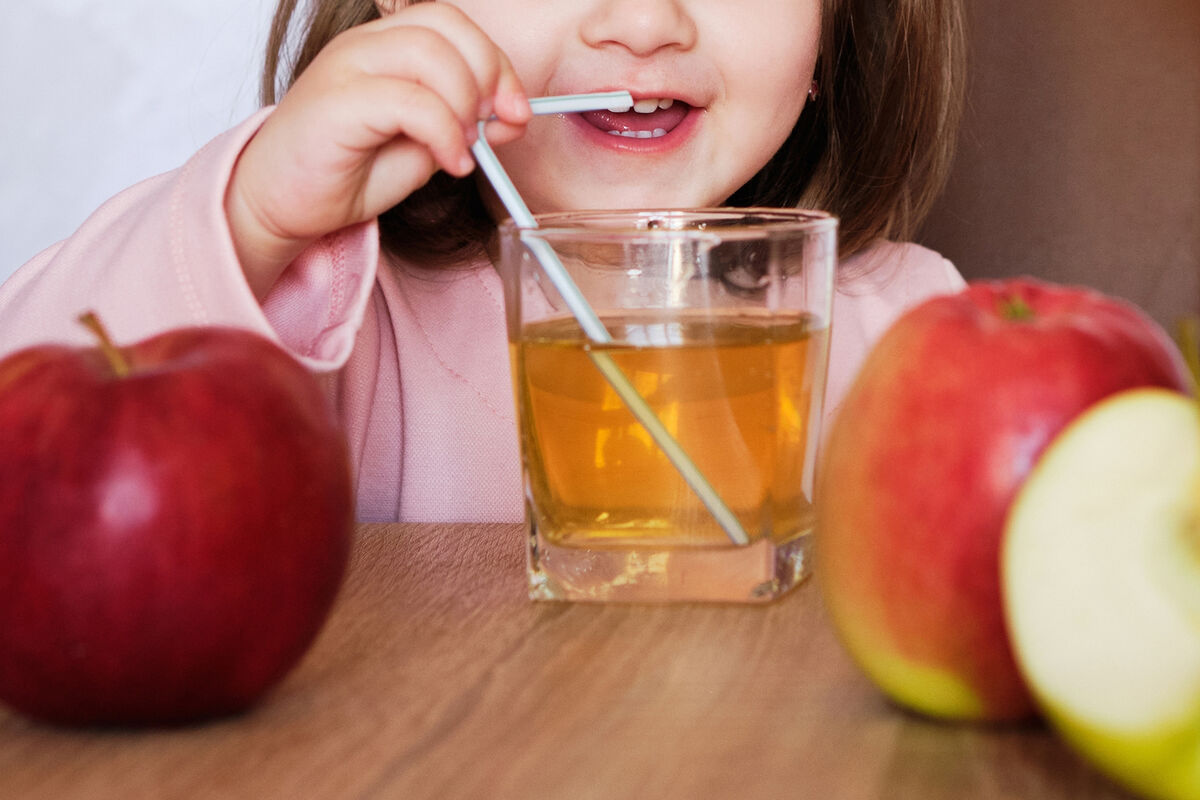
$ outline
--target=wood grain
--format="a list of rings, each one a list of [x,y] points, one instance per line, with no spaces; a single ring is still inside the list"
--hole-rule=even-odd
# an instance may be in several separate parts
[[[535,604],[526,599],[521,528],[513,525],[367,525],[361,527],[350,575],[331,620],[303,663],[261,705],[244,716],[179,729],[70,731],[41,726],[0,710],[0,798],[271,798],[921,798],[1089,798],[1107,800],[1129,797],[1074,757],[1040,726],[994,728],[934,723],[904,713],[884,702],[847,659],[828,626],[814,584],[766,607]]]

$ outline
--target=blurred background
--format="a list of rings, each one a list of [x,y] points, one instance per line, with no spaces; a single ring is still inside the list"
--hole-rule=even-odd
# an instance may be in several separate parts
[[[966,1],[971,28],[971,67],[967,113],[954,172],[948,188],[921,236],[922,242],[950,257],[968,278],[1030,274],[1061,282],[1085,284],[1136,302],[1172,331],[1181,316],[1200,313],[1200,3],[1195,0],[1052,0],[1011,0],[1001,3]]]
[[[955,169],[947,192],[920,236],[922,242],[948,255],[969,278],[1030,274],[1061,282],[1086,284],[1136,302],[1168,327],[1185,314],[1200,312],[1200,3],[1195,0],[1013,0],[1003,3],[967,1],[972,30],[969,106]],[[177,166],[212,136],[239,121],[256,107],[257,75],[273,0],[124,0],[110,4],[84,0],[40,0],[36,3],[6,3],[0,11],[0,146],[0,220],[0,280],[42,248],[68,235],[106,198],[136,181]]]
[[[213,136],[249,115],[257,106],[257,77],[274,0],[118,0],[37,0],[33,2],[5,2],[0,7],[0,231],[0,281],[43,248],[71,234],[102,201],[138,181],[180,165]]]

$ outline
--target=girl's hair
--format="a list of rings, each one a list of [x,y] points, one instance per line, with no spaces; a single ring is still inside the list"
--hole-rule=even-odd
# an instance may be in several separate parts
[[[945,183],[955,146],[965,84],[965,27],[961,0],[823,0],[823,28],[816,77],[819,90],[776,155],[726,202],[738,206],[802,206],[827,210],[840,217],[840,245],[843,258],[882,238],[911,239]],[[387,252],[412,254],[431,262],[450,263],[481,253],[494,228],[472,178],[454,179],[440,171],[420,190],[380,217],[381,242]],[[270,104],[289,87],[330,40],[345,30],[380,16],[373,0],[280,0],[270,32],[261,84],[262,102]],[[307,2],[296,37],[298,3]]]

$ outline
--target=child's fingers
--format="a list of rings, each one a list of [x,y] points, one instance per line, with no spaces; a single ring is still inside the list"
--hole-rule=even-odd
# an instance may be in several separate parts
[[[256,200],[277,235],[304,242],[345,225],[375,217],[421,186],[438,168],[459,177],[475,168],[469,149],[477,134],[477,121],[494,112],[498,118],[489,124],[488,138],[500,144],[519,137],[532,113],[508,57],[461,12],[442,2],[407,7],[388,18],[351,29],[331,42],[297,80],[245,150],[236,171],[237,196]]]
[[[497,81],[494,112],[499,119],[517,126],[523,130],[524,125],[532,119],[532,110],[523,87],[507,56],[501,51],[500,74]]]
[[[484,134],[489,144],[498,145],[512,141],[523,135],[526,127],[522,124],[517,126],[497,118],[487,123]]]
[[[353,62],[348,69],[360,70],[369,76],[386,78],[397,82],[418,84],[437,94],[453,110],[459,125],[465,130],[472,128],[478,119],[477,112],[482,99],[477,77],[456,46],[437,31],[417,26],[411,26],[364,38],[353,53]]]
[[[506,116],[512,115],[514,106],[519,118],[521,102],[524,98],[519,82],[509,60],[491,39],[465,14],[454,6],[444,3],[419,3],[371,24],[378,26],[378,32],[382,34],[411,27],[422,27],[440,34],[455,47],[473,74],[481,98],[475,112],[474,119],[485,119],[494,113]],[[503,109],[496,108],[498,87],[504,94]],[[513,103],[514,94],[520,99]],[[524,121],[518,118],[510,121]]]
[[[428,149],[412,139],[397,139],[379,150],[373,167],[363,187],[364,208],[380,213],[394,206],[426,183],[439,167],[433,160]]]
[[[451,174],[462,175],[471,171],[473,164],[468,148],[476,132],[471,128],[470,139],[460,123],[459,116],[440,94],[423,85],[384,77],[368,77],[358,87],[354,101],[360,118],[366,121],[371,138],[387,136],[389,140],[404,137],[417,143],[428,150],[436,164]],[[362,149],[377,148],[381,143],[368,140],[361,143]]]

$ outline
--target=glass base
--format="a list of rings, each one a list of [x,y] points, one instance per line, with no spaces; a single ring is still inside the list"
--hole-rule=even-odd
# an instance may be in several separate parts
[[[744,547],[681,548],[651,547],[567,547],[547,541],[533,522],[527,522],[529,537],[528,561],[529,597],[535,600],[648,603],[696,602],[765,603],[778,598],[803,581],[811,571],[811,536],[807,531],[781,544],[763,539]]]

